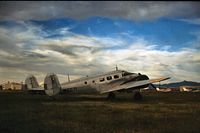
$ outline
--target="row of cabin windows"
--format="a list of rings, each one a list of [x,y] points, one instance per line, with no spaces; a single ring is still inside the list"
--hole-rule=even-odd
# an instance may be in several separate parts
[[[112,76],[107,76],[106,79],[108,80],[112,80]],[[100,78],[99,81],[101,82],[105,81],[105,78]],[[119,75],[114,75],[114,79],[115,79],[119,78]]]
[[[107,76],[106,79],[108,80],[112,80],[112,76]],[[104,76],[103,78],[100,78],[99,81],[101,82],[105,81],[105,80]],[[120,78],[119,77],[119,75],[114,75],[114,79]],[[87,81],[85,81],[85,84],[87,84]],[[94,79],[92,82],[95,83]]]

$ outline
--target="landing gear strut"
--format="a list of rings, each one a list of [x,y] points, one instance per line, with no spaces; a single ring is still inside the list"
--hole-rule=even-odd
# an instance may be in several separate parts
[[[108,95],[107,99],[111,100],[115,99],[115,94],[112,92],[111,91]]]
[[[134,100],[141,100],[142,98],[142,96],[138,90],[137,92],[135,92],[134,96]]]

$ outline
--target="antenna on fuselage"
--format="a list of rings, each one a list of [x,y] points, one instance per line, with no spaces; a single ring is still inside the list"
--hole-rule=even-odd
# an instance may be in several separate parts
[[[68,82],[70,82],[70,78],[68,73]]]
[[[116,64],[116,71],[118,71],[118,68]]]

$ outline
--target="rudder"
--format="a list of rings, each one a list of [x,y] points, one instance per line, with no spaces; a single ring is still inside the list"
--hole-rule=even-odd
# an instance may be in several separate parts
[[[54,96],[60,93],[61,88],[58,78],[55,74],[51,73],[49,75],[48,73],[44,80],[44,87],[45,93],[49,96]]]
[[[30,75],[26,77],[28,78],[25,79],[25,84],[26,88],[25,86],[26,89],[38,88],[39,86],[39,85],[35,76],[34,75]]]

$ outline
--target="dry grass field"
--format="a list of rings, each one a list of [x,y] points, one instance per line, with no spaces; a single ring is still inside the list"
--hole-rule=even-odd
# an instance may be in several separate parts
[[[57,99],[52,99],[45,95],[33,95],[22,92],[0,92],[0,132],[3,133],[66,133],[141,133],[170,133],[174,132],[185,133],[193,132],[200,133],[200,93],[190,93],[172,92],[168,93],[150,92],[142,92],[144,99],[141,101],[132,101],[132,94],[119,94],[115,100],[111,101],[106,100],[106,95],[60,95],[55,98]]]

